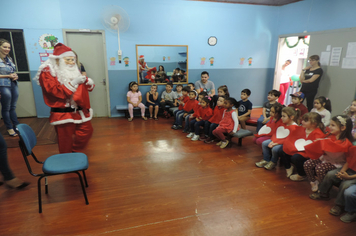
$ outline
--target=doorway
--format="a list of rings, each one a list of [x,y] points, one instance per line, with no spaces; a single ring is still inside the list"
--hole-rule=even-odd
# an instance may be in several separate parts
[[[90,30],[84,32],[77,30],[63,30],[64,39],[64,43],[71,48],[77,53],[79,61],[82,63],[85,68],[88,77],[94,81],[95,87],[93,91],[89,93],[91,106],[93,110],[93,117],[104,117],[111,116],[109,108],[110,106],[108,80],[108,72],[106,59],[105,36],[104,31],[98,30],[94,31]]]
[[[301,84],[297,81],[293,81],[292,78],[300,77],[299,76],[303,68],[307,66],[307,62],[309,47],[310,35],[304,36],[297,36],[283,37],[279,38],[277,56],[274,77],[274,83],[273,88],[280,91],[280,86],[281,82],[285,82],[282,77],[287,74],[290,80],[283,104],[287,105],[291,103],[291,99],[290,94],[292,94],[299,91]],[[285,67],[283,72],[282,67],[288,59],[291,61],[291,64]]]

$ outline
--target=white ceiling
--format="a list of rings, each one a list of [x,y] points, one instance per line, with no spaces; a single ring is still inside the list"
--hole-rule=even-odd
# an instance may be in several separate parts
[[[280,6],[285,5],[296,2],[303,1],[301,0],[192,0],[195,1],[203,1],[214,2],[229,3],[246,4],[261,5],[276,6]]]

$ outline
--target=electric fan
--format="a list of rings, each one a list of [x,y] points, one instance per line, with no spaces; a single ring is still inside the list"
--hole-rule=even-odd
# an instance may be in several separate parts
[[[129,28],[130,20],[128,15],[126,11],[122,8],[118,6],[110,5],[112,6],[107,6],[103,8],[101,15],[101,21],[104,27],[108,30],[115,33],[117,32],[118,36],[118,47],[119,45],[118,55],[119,63],[121,63],[122,53],[120,45],[120,33],[124,32]]]

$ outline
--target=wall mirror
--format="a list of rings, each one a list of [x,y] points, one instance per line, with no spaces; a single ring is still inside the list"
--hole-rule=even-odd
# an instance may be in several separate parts
[[[167,83],[169,80],[175,84],[180,83],[188,83],[188,45],[136,45],[137,67],[137,79],[139,85],[149,85],[153,83],[162,84]]]

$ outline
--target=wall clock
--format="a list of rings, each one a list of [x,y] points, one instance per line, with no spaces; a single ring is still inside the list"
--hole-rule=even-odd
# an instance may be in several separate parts
[[[214,36],[212,36],[208,38],[208,44],[211,46],[215,46],[217,43],[217,38]]]

